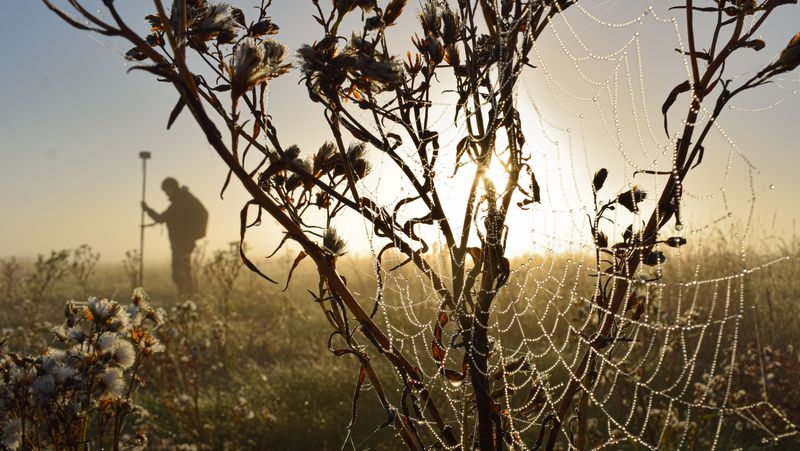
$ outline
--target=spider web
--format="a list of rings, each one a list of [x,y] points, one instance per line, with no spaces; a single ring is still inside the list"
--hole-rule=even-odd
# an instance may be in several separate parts
[[[671,167],[677,135],[665,136],[660,128],[661,113],[647,108],[664,99],[646,97],[653,91],[664,93],[671,88],[651,89],[648,55],[644,50],[652,29],[668,30],[677,49],[685,49],[678,20],[655,2],[623,22],[610,22],[601,18],[619,2],[608,1],[589,6],[578,1],[573,10],[556,18],[543,42],[533,45],[533,69],[525,72],[515,94],[527,139],[525,155],[530,155],[542,188],[542,203],[534,208],[509,214],[508,252],[513,259],[512,276],[498,294],[491,311],[489,331],[493,343],[488,374],[512,439],[522,447],[532,447],[548,415],[556,413],[571,379],[582,384],[562,427],[563,438],[574,448],[579,420],[587,422],[587,444],[596,449],[615,449],[627,446],[656,449],[737,447],[746,427],[749,443],[766,444],[797,439],[797,426],[769,399],[762,364],[759,393],[745,392],[739,382],[738,354],[752,352],[751,333],[743,341],[743,328],[752,329],[757,313],[744,284],[761,269],[784,260],[750,263],[746,249],[752,230],[757,193],[756,168],[719,122],[713,124],[719,151],[688,177],[683,200],[690,221],[664,232],[688,238],[688,247],[669,251],[667,263],[645,271],[633,288],[647,308],[638,320],[624,317],[618,327],[625,335],[597,354],[591,384],[573,373],[597,326],[597,310],[605,310],[591,300],[596,287],[595,248],[586,218],[594,209],[590,182],[593,171],[605,166],[614,174],[616,191],[603,194],[611,198],[636,183],[651,193],[660,193],[665,177],[640,173]],[[470,402],[470,384],[452,384],[438,370],[430,350],[440,295],[423,274],[405,267],[394,271],[380,271],[381,316],[389,338],[421,369],[449,417],[454,431],[460,431],[462,445],[474,442],[476,414]],[[389,186],[393,169],[378,159],[374,184],[360,182],[368,196],[390,206],[412,192],[402,186]],[[467,182],[451,174],[453,159],[438,162],[437,182],[456,212]],[[453,149],[466,127],[452,124],[450,113],[456,105],[445,98],[432,129],[441,131],[443,149]],[[702,253],[717,246],[712,230],[728,229],[737,260],[719,265]],[[445,280],[450,273],[447,244],[432,229],[426,238],[435,244],[427,260]],[[620,236],[627,224],[637,224],[642,218],[619,213],[605,230],[611,236]],[[770,109],[797,92],[795,80],[782,79],[778,85],[788,95],[759,108],[731,108],[755,112]],[[451,345],[445,360],[448,368],[461,368],[463,353]],[[383,244],[365,224],[373,257]],[[444,344],[459,341],[453,324],[445,327]],[[591,40],[598,28],[615,36],[613,42]],[[405,256],[383,257],[383,269],[402,263]],[[578,418],[576,405],[586,402],[584,418]],[[711,112],[703,108],[699,122],[707,121]],[[687,58],[682,58],[686,76],[691,78]],[[415,149],[406,147],[407,157],[414,159]],[[690,220],[704,212],[711,219]],[[438,434],[434,424],[426,424],[431,434]],[[548,117],[565,118],[550,123]]]
[[[520,447],[532,447],[547,417],[557,411],[578,362],[589,346],[600,306],[591,301],[596,287],[593,238],[585,217],[593,211],[591,175],[602,166],[612,172],[605,197],[611,198],[635,183],[656,194],[663,186],[663,177],[636,173],[670,168],[677,137],[662,135],[660,112],[650,110],[664,99],[647,97],[653,92],[660,96],[671,88],[650,76],[653,56],[644,51],[656,29],[670,31],[672,49],[685,50],[680,24],[661,4],[639,5],[627,21],[613,22],[602,18],[619,7],[619,0],[590,3],[578,2],[564,14],[559,14],[532,52],[534,68],[523,73],[515,94],[527,141],[524,154],[531,157],[542,188],[542,203],[529,210],[511,212],[508,253],[512,260],[512,276],[500,290],[491,310],[489,330],[493,343],[488,374],[512,437]],[[735,383],[738,355],[749,350],[740,336],[755,323],[756,307],[744,291],[747,279],[784,258],[752,265],[746,251],[754,220],[757,169],[718,121],[714,138],[722,150],[689,176],[682,196],[689,212],[686,226],[667,231],[688,238],[688,246],[668,253],[668,262],[649,271],[659,279],[634,284],[647,308],[641,319],[622,318],[623,338],[596,354],[594,383],[581,383],[580,397],[586,397],[587,444],[594,449],[642,448],[655,449],[739,447],[730,431],[746,427],[754,443],[767,444],[798,439],[798,427],[769,399],[763,367],[757,376],[762,385],[758,393],[742,393]],[[379,316],[391,341],[419,368],[463,445],[475,442],[475,412],[468,383],[456,386],[441,375],[430,351],[440,296],[427,277],[407,267],[379,273]],[[388,207],[412,193],[411,188],[395,184],[390,162],[373,158],[374,176],[359,182],[359,190]],[[454,212],[463,211],[466,169],[452,176],[453,155],[439,160],[436,181]],[[456,101],[444,96],[434,100],[438,112],[430,128],[440,132],[441,149],[454,149],[467,127],[451,123]],[[740,258],[726,265],[708,262],[703,249],[717,246],[709,231],[728,229]],[[450,271],[447,245],[431,226],[420,232],[432,246],[427,262],[448,282]],[[730,107],[741,112],[761,112],[774,108],[799,91],[797,79],[783,78],[776,85],[782,96],[756,108]],[[574,448],[578,416],[572,407],[562,427],[562,440]],[[617,238],[628,224],[642,219],[620,213],[604,231]],[[363,229],[374,260],[383,244],[366,222]],[[463,351],[451,347],[444,360],[447,368],[462,368]],[[444,344],[453,344],[458,338],[453,323],[444,328]],[[404,256],[383,256],[382,268],[391,268],[405,260]],[[413,161],[417,150],[407,146],[397,150]],[[701,211],[713,215],[694,224],[691,218]],[[422,422],[432,436],[440,433],[434,424]],[[124,52],[99,39],[91,38],[119,54]],[[614,41],[594,40],[589,37],[614,35]],[[687,58],[683,58],[685,77],[691,78]],[[700,122],[707,120],[711,112],[702,108]],[[713,184],[695,183],[696,178],[714,180]],[[408,218],[414,217],[413,207],[402,212]],[[369,125],[367,112],[355,112]]]

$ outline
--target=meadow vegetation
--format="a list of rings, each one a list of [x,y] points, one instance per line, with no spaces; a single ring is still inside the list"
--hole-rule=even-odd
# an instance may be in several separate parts
[[[66,301],[67,324],[88,320],[82,309],[95,313],[102,298],[117,299],[122,306],[142,304],[148,295],[150,310],[160,312],[149,327],[164,352],[140,354],[132,373],[133,361],[122,364],[108,357],[102,365],[120,368],[119,378],[132,386],[129,396],[114,386],[85,397],[84,409],[98,419],[117,420],[123,447],[215,449],[338,449],[343,445],[351,418],[357,359],[337,357],[325,347],[329,334],[315,299],[303,290],[317,278],[311,265],[299,267],[293,277],[295,281],[285,292],[243,268],[236,246],[212,252],[196,252],[199,294],[191,300],[178,301],[175,296],[167,265],[148,267],[146,292],[132,290],[123,264],[101,260],[87,247],[56,252],[32,261],[10,257],[0,260],[2,295],[0,325],[3,337],[2,396],[5,445],[56,446],[59,428],[47,435],[46,429],[10,437],[8,428],[42,413],[9,410],[10,391],[32,406],[41,406],[42,375],[59,349],[70,349],[63,328]],[[800,355],[796,346],[800,332],[798,298],[800,294],[800,244],[796,240],[767,248],[747,250],[749,268],[777,261],[746,277],[743,294],[753,314],[743,319],[732,389],[734,406],[758,402],[764,393],[793,424],[800,422],[800,390],[795,382],[800,375]],[[712,292],[701,290],[695,312],[675,307],[677,295],[669,292],[669,282],[701,268],[695,278],[710,279],[741,271],[740,252],[720,235],[703,248],[686,249],[664,271],[665,291],[653,294],[646,311],[648,321],[692,323],[694,317],[708,318]],[[525,298],[542,312],[547,302],[577,302],[567,293],[553,295],[559,279],[577,281],[574,291],[578,297],[589,298],[594,290],[590,278],[576,277],[579,266],[574,256],[553,254],[517,257],[510,285],[519,282]],[[361,394],[357,420],[349,433],[358,448],[394,449],[403,446],[394,429],[385,427],[386,413],[368,383]],[[391,308],[399,294],[424,301],[414,306],[419,315],[434,314],[438,307],[411,268],[402,268],[384,287],[386,309],[395,327],[402,329],[409,316]],[[373,261],[367,257],[344,257],[341,269],[355,293],[372,293],[376,288]],[[722,446],[756,444],[759,433],[751,421],[733,421],[720,437]],[[715,417],[694,418],[692,448],[703,449],[715,435]],[[588,441],[604,442],[603,412],[588,409]],[[527,336],[536,339],[536,322],[554,328],[556,317],[536,316],[533,309],[522,313],[521,321],[530,325]],[[780,431],[786,426],[774,411],[756,411],[765,427]],[[114,432],[112,427],[100,435],[97,421],[89,422],[87,439],[97,447]],[[707,382],[710,402],[725,392],[724,378],[709,378]],[[288,253],[271,263],[272,274],[285,274],[294,256]],[[628,412],[629,397],[619,392],[605,408]],[[512,289],[498,299],[499,316],[515,303]],[[86,433],[74,428],[61,430],[61,444],[78,443],[67,432]],[[511,347],[524,336],[510,331],[504,336],[505,346]],[[666,433],[662,443],[668,447],[684,427],[677,418],[674,438]],[[15,365],[31,372],[26,380],[12,374]],[[130,341],[130,328],[116,329],[120,341]],[[97,349],[103,329],[87,332]],[[776,445],[789,450],[798,443],[789,439]],[[663,409],[653,408],[650,415],[664,415]],[[548,291],[548,296],[535,296],[536,289]],[[61,420],[68,425],[81,415]],[[661,434],[653,429],[643,435]],[[576,316],[587,309],[574,309]],[[552,337],[568,335],[557,331]],[[714,358],[710,351],[703,359]]]

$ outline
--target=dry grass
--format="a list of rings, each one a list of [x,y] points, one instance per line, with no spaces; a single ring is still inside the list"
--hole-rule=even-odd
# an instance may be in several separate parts
[[[145,383],[136,400],[150,413],[144,422],[152,445],[165,447],[193,443],[217,449],[253,448],[268,443],[273,449],[336,449],[342,445],[350,419],[352,396],[359,365],[353,357],[336,357],[325,348],[330,326],[305,288],[318,282],[311,264],[299,266],[287,293],[244,270],[235,275],[233,284],[212,282],[230,279],[235,268],[219,258],[207,258],[200,295],[190,303],[176,302],[167,266],[151,267],[145,277],[153,304],[168,310],[169,321],[158,333],[168,350],[144,367]],[[792,381],[800,372],[797,349],[786,348],[800,337],[797,300],[800,294],[798,248],[795,243],[779,248],[748,253],[748,266],[753,267],[787,256],[792,257],[746,276],[743,296],[753,314],[742,319],[734,392],[745,391],[740,402],[759,400],[762,363],[766,365],[768,397],[795,423],[800,422],[800,391]],[[90,294],[126,299],[130,289],[122,266],[101,262],[94,276],[78,281],[66,271],[37,301],[26,300],[28,293],[41,293],[40,287],[28,286],[36,269],[33,262],[20,262],[16,277],[5,279],[2,292],[14,296],[4,298],[0,326],[12,349],[37,353],[52,343],[51,327],[61,321],[63,300],[87,297],[80,285],[89,286]],[[504,348],[512,348],[527,337],[532,351],[547,349],[534,339],[545,336],[537,324],[553,325],[558,309],[550,308],[548,314],[540,314],[549,300],[562,310],[569,305],[571,290],[580,298],[592,297],[592,278],[577,274],[576,260],[567,263],[567,256],[539,257],[517,259],[509,287],[495,305],[498,323],[515,320],[526,329],[511,329],[502,336]],[[684,250],[679,259],[675,254],[665,268],[664,281],[716,278],[739,272],[743,267],[729,246],[717,245],[698,251]],[[386,420],[386,412],[368,389],[359,399],[359,417],[352,435],[358,447],[396,448],[403,445],[390,428],[376,429]],[[434,299],[412,269],[402,269],[387,279],[384,302],[394,327],[417,331],[404,313],[390,309],[404,299]],[[347,257],[339,264],[351,289],[369,303],[375,290],[374,270],[368,260]],[[688,314],[685,302],[679,309],[673,287],[654,295],[650,318],[667,322]],[[701,415],[693,418],[694,445],[702,447],[716,422]],[[719,287],[712,284],[697,291],[699,316],[717,315],[703,310]],[[589,407],[590,439],[600,443],[607,432],[594,427],[605,413]],[[741,443],[752,430],[732,424],[732,431],[721,439],[727,443]],[[413,308],[420,318],[433,318],[437,303],[421,302]],[[626,394],[621,393],[605,407],[626,413]],[[274,261],[268,272],[277,276],[289,266],[290,255],[285,262]],[[571,308],[568,319],[579,322],[586,309]],[[550,334],[557,341],[568,335],[558,325]],[[536,361],[541,365],[558,360],[555,354]],[[738,284],[732,284],[731,299],[739,300]],[[768,412],[758,412],[764,422],[775,421]],[[675,438],[667,434],[662,442],[668,446]],[[575,344],[567,343],[566,353],[574,352]],[[711,359],[712,346],[700,358]],[[575,285],[558,286],[560,278]],[[668,380],[674,372],[664,370],[663,377]],[[528,434],[525,442],[535,442],[535,436]],[[645,438],[661,432],[645,431]],[[645,359],[644,368],[654,364]]]

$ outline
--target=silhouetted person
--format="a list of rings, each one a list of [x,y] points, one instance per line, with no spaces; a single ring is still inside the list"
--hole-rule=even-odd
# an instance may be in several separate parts
[[[169,177],[163,180],[161,187],[171,202],[169,206],[163,213],[158,213],[152,209],[143,201],[141,205],[147,214],[158,223],[166,223],[172,252],[172,276],[180,297],[185,297],[194,293],[194,287],[191,266],[191,255],[195,247],[195,242],[205,236],[208,215],[206,210],[197,198],[190,193],[187,187],[181,187],[175,178]]]

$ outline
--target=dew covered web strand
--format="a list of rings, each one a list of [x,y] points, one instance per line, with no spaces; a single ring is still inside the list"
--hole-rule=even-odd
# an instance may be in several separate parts
[[[649,33],[669,31],[673,48],[686,49],[678,19],[655,1],[628,20],[614,23],[602,18],[603,9],[612,10],[616,2],[602,2],[596,7],[581,1],[571,11],[558,15],[542,43],[533,44],[533,69],[523,74],[515,95],[520,109],[529,111],[522,128],[528,138],[524,154],[530,157],[543,189],[542,204],[509,219],[512,228],[524,229],[531,253],[510,256],[515,262],[509,282],[499,292],[491,310],[489,329],[494,344],[489,369],[495,399],[500,403],[512,437],[519,437],[531,447],[546,417],[556,412],[571,379],[578,381],[588,401],[588,441],[594,449],[615,449],[625,443],[649,449],[674,449],[701,446],[710,450],[730,446],[731,429],[744,422],[765,443],[798,436],[797,427],[765,395],[756,400],[734,391],[736,360],[747,344],[739,339],[744,326],[750,324],[753,304],[745,295],[746,279],[765,267],[782,262],[783,258],[761,264],[749,263],[744,247],[751,231],[756,200],[755,167],[718,121],[712,128],[721,145],[715,158],[717,187],[693,186],[691,174],[684,189],[684,204],[715,205],[712,220],[680,229],[667,225],[662,233],[688,237],[687,248],[669,250],[667,263],[644,271],[651,281],[636,280],[634,288],[648,308],[640,319],[618,316],[625,338],[596,354],[593,383],[573,374],[596,329],[597,311],[611,313],[591,300],[596,283],[592,237],[585,218],[594,209],[589,179],[602,162],[596,147],[613,150],[607,159],[622,163],[607,165],[617,178],[602,198],[612,198],[636,183],[655,196],[663,187],[665,177],[640,173],[672,167],[677,136],[684,123],[670,124],[671,136],[663,136],[659,115],[651,116],[653,99],[646,98],[651,78],[647,59],[659,57],[643,53],[643,40]],[[430,351],[440,296],[425,276],[407,266],[395,271],[385,270],[404,261],[403,255],[382,257],[383,302],[379,314],[393,342],[419,367],[455,430],[461,432],[461,443],[472,443],[476,420],[469,384],[454,386],[439,373]],[[699,258],[702,248],[715,246],[710,231],[728,227],[740,258],[721,269]],[[433,115],[431,128],[440,132],[442,150],[452,149],[466,132],[463,119],[453,125],[451,112],[455,102],[439,101],[443,112]],[[434,235],[428,260],[438,274],[451,283],[446,242]],[[600,27],[625,36],[620,45],[603,48],[603,40],[588,39],[590,27]],[[440,191],[458,198],[465,188],[444,169],[436,176]],[[614,213],[616,224],[604,229],[617,238],[628,224],[644,218]],[[576,397],[561,430],[567,440],[574,440]],[[464,351],[448,349],[446,367],[460,370]],[[366,194],[386,201],[386,193],[378,188],[384,177],[380,162],[376,168],[376,186]],[[452,323],[445,328],[444,344],[459,340]],[[703,107],[697,122],[703,124],[712,113]],[[525,364],[506,372],[500,370],[522,358]],[[548,120],[548,111],[554,108],[564,120]],[[795,93],[788,85],[796,81],[786,78],[780,89]],[[686,77],[692,78],[687,58],[682,58]],[[382,243],[369,243],[374,258]],[[415,148],[401,147],[413,159]],[[698,421],[703,421],[708,430],[697,431]],[[431,434],[438,434],[434,426],[423,423]],[[400,188],[396,196],[406,196],[410,191]],[[673,108],[689,106],[683,98]],[[568,61],[553,61],[553,52]],[[446,168],[453,160],[438,162]]]

